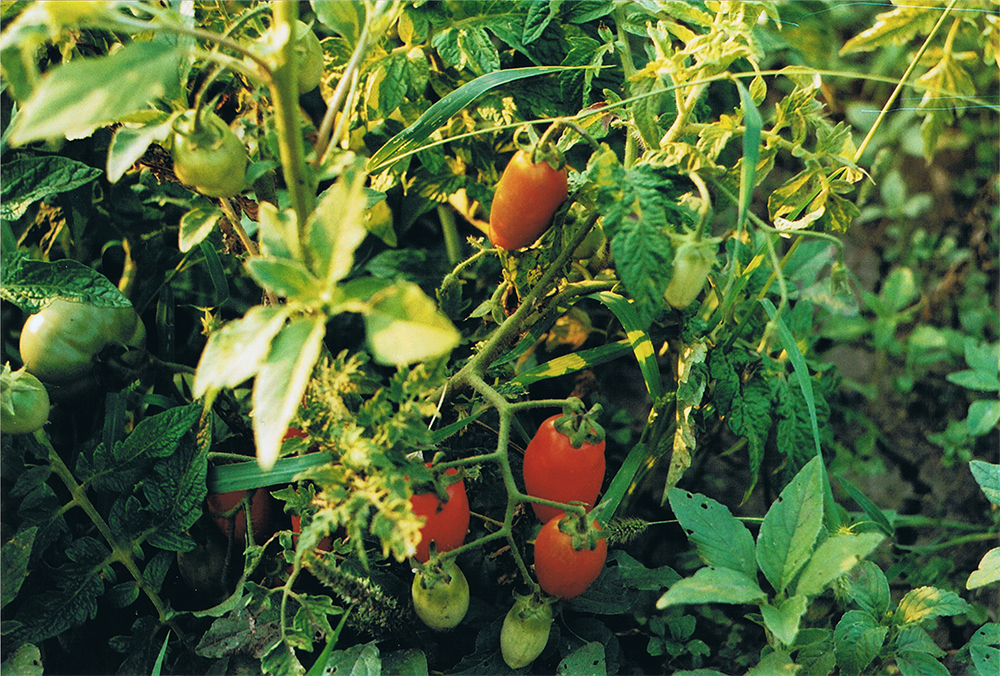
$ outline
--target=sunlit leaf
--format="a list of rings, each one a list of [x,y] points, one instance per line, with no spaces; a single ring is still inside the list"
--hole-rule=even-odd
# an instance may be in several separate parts
[[[368,344],[377,362],[384,364],[404,365],[422,361],[445,355],[458,345],[461,336],[452,324],[438,309],[435,303],[415,284],[403,282],[381,291],[371,298],[370,310],[364,316]]]

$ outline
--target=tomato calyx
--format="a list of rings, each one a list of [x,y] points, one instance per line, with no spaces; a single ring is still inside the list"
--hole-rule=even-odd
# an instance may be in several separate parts
[[[602,410],[601,404],[594,404],[590,410],[585,412],[582,401],[572,396],[564,407],[564,414],[553,424],[556,430],[567,437],[574,448],[579,449],[585,444],[595,445],[604,441],[606,436],[603,427],[596,421]]]
[[[575,551],[593,551],[597,548],[599,540],[605,537],[604,533],[595,527],[591,517],[574,513],[568,513],[557,522],[559,531],[570,536],[571,545]]]

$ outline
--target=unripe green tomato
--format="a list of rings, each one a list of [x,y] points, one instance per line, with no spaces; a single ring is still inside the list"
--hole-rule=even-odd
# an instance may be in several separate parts
[[[297,81],[299,94],[303,94],[314,89],[320,84],[324,71],[324,64],[323,49],[317,36],[307,25],[300,21],[296,21],[295,28],[295,46]]]
[[[44,385],[34,376],[23,369],[12,372],[9,365],[4,365],[2,376],[2,391],[0,391],[0,431],[13,434],[31,433],[41,428],[47,421],[50,409],[49,395]]]
[[[131,346],[141,346],[145,343],[146,329],[133,307],[115,308],[99,307],[88,303],[61,298],[57,298],[25,322],[20,339],[20,354],[26,370],[44,382],[54,384],[68,384],[91,375],[94,357],[109,344],[122,343]]]
[[[501,630],[501,652],[505,663],[513,669],[517,669],[527,666],[541,654],[547,644],[553,619],[552,609],[549,603],[538,603],[530,597],[519,597],[505,617]]]
[[[185,185],[194,188],[206,196],[215,197],[232,197],[240,193],[245,186],[248,158],[246,150],[240,140],[224,121],[211,111],[203,111],[200,125],[195,126],[195,111],[191,110],[183,114],[175,125],[171,151],[176,176]]]
[[[411,587],[414,608],[419,618],[429,627],[437,631],[452,629],[460,623],[468,611],[470,596],[469,586],[465,575],[452,559],[443,565],[443,572],[450,579],[433,582],[421,571],[415,574]],[[424,586],[430,584],[430,588]]]
[[[673,267],[673,275],[664,294],[665,301],[677,309],[684,309],[695,299],[704,287],[708,274],[711,270],[714,263],[714,254],[711,247],[702,242],[685,242],[678,247],[675,255]]]
[[[589,259],[603,249],[607,243],[607,239],[602,225],[596,223],[587,235],[574,251],[573,258],[580,260],[584,260]]]

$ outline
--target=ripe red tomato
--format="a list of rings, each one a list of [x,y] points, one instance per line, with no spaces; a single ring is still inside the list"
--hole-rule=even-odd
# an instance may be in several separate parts
[[[576,501],[584,502],[588,509],[594,506],[600,491],[606,468],[604,450],[603,430],[583,428],[583,439],[578,447],[574,447],[570,436],[560,430],[562,414],[551,417],[544,421],[526,449],[523,464],[523,476],[528,495],[565,503]],[[532,503],[532,507],[541,522],[546,522],[563,512],[556,508]],[[594,426],[587,420],[579,424]]]
[[[567,600],[580,596],[599,575],[607,558],[607,544],[603,536],[595,539],[592,550],[584,544],[581,549],[574,549],[573,544],[574,534],[560,531],[560,524],[574,519],[574,516],[549,520],[542,528],[536,539],[534,552],[535,562],[535,572],[540,586],[545,593]],[[601,531],[599,524],[594,520],[593,527]]]
[[[433,540],[436,544],[436,549],[440,552],[449,551],[463,545],[471,516],[464,481],[460,480],[447,486],[448,501],[442,503],[434,492],[414,494],[410,499],[411,508],[415,515],[425,517],[426,521],[421,530],[421,538],[415,556],[419,562],[426,562],[430,557],[429,547]],[[457,468],[449,468],[445,473],[452,475],[457,474]]]
[[[567,172],[563,169],[557,170],[546,162],[532,163],[530,151],[518,150],[505,169],[497,185],[491,209],[489,235],[490,241],[497,247],[509,250],[521,248],[532,244],[548,227],[555,212],[568,196]]]
[[[221,532],[228,537],[232,535],[237,544],[244,542],[246,534],[246,518],[241,507],[231,519],[217,514],[225,514],[237,507],[247,491],[232,491],[223,493],[210,493],[206,499],[206,511],[210,513],[214,522]],[[272,497],[267,489],[258,488],[250,499],[250,510],[254,539],[257,544],[262,544],[272,533]]]

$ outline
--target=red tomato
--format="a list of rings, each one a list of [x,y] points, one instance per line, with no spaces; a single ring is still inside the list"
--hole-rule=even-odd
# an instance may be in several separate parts
[[[242,507],[232,518],[232,522],[228,517],[214,515],[226,513],[235,508],[243,498],[246,491],[233,491],[222,493],[210,493],[206,499],[206,510],[222,533],[228,537],[230,536],[230,523],[234,523],[233,532],[233,537],[238,544],[244,542],[246,531],[246,519]],[[272,505],[273,499],[267,489],[258,488],[250,500],[251,518],[255,543],[262,544],[272,533]]]
[[[600,491],[606,468],[604,453],[605,449],[603,433],[593,435],[577,447],[572,446],[570,437],[559,430],[556,423],[564,416],[560,414],[551,417],[544,421],[526,449],[523,464],[523,476],[528,495],[565,503],[576,501],[585,503],[588,509],[594,506]],[[563,512],[559,509],[532,503],[532,507],[540,520],[545,523]]]
[[[464,482],[460,480],[447,486],[448,501],[442,503],[434,492],[414,494],[410,500],[411,508],[415,515],[425,517],[426,521],[421,530],[421,538],[415,556],[419,562],[426,562],[430,557],[429,549],[431,541],[435,541],[437,552],[451,551],[464,543],[470,519],[470,511]],[[449,468],[445,473],[452,475],[457,474],[457,468]]]
[[[332,546],[332,540],[331,536],[322,537],[317,546],[317,548],[324,551],[330,551]],[[291,515],[292,532],[296,534],[301,533],[301,516],[297,515]]]
[[[565,517],[548,521],[542,528],[535,541],[535,572],[540,586],[545,593],[564,599],[572,599],[583,593],[592,582],[596,580],[604,566],[607,555],[607,543],[603,537],[597,539],[593,549],[574,549],[571,534],[560,531],[559,524],[573,517]],[[601,530],[599,525],[595,520],[593,524],[597,530]]]
[[[546,162],[532,163],[530,151],[518,150],[505,169],[497,185],[491,209],[489,235],[490,241],[497,247],[509,250],[521,248],[532,244],[548,227],[556,211],[568,196],[567,171],[555,169]]]

